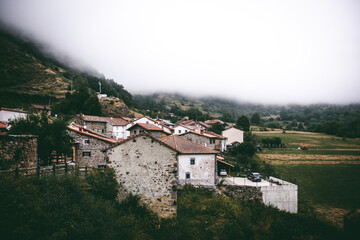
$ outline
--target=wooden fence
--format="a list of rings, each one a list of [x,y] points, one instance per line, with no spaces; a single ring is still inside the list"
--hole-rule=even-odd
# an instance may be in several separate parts
[[[83,167],[78,166],[73,163],[64,163],[62,164],[54,164],[47,166],[42,166],[30,168],[20,168],[16,167],[15,169],[5,170],[0,170],[0,175],[1,173],[3,174],[7,173],[12,175],[12,174],[16,177],[20,175],[32,176],[35,175],[39,176],[50,175],[56,175],[61,174],[59,175],[70,173],[74,173],[82,177],[86,177],[89,172],[99,168],[85,166]],[[98,169],[102,169],[104,168],[100,168]]]

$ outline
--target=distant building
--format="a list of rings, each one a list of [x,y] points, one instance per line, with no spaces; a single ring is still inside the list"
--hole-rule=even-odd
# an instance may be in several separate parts
[[[129,123],[128,124],[126,128],[128,129],[138,123],[152,124],[158,127],[168,134],[172,134],[173,130],[171,127],[167,126],[161,122],[162,121],[152,119],[148,117],[144,116],[145,117],[142,117],[132,121]]]
[[[79,125],[72,123],[67,128],[68,133],[75,141],[75,161],[81,166],[85,166],[98,167],[98,165],[102,165],[106,164],[105,157],[102,150],[112,145],[113,144],[118,142],[118,140],[87,129]]]
[[[209,131],[203,131],[199,133],[197,132],[189,131],[191,132],[187,132],[180,134],[179,135],[179,136],[191,141],[202,145],[209,148],[220,151],[226,151],[227,139],[226,137],[219,135]]]
[[[233,144],[242,143],[244,140],[244,131],[234,128],[230,128],[225,130],[222,132],[222,135],[228,139],[227,143],[231,146]]]
[[[141,133],[146,132],[158,139],[162,139],[169,135],[169,134],[159,127],[153,124],[151,124],[147,122],[148,123],[137,123],[129,128],[128,127],[128,131],[130,131],[130,136],[136,135]]]
[[[37,115],[41,115],[42,112],[44,112],[47,114],[45,115],[51,116],[51,110],[50,106],[39,105],[31,104],[31,105],[28,109],[28,113],[36,114]]]
[[[25,119],[27,116],[27,112],[22,110],[6,108],[5,107],[1,107],[0,110],[0,120],[1,122],[5,122],[7,123],[16,119],[23,118]]]

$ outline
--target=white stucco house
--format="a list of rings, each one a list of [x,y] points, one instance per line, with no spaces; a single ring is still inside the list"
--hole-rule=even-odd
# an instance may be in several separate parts
[[[178,163],[178,178],[179,184],[183,184],[188,183],[195,185],[212,186],[216,184],[217,168],[216,160],[216,156],[219,152],[188,140],[176,135],[171,135],[162,140],[163,143],[170,146],[175,149],[179,152],[177,157]]]
[[[241,143],[245,142],[244,141],[244,131],[234,128],[230,128],[228,129],[227,129],[222,132],[222,136],[226,137],[228,139],[227,142],[228,145],[231,145],[236,142]]]
[[[16,119],[22,118],[26,118],[27,116],[27,112],[22,110],[6,108],[5,107],[1,107],[0,110],[0,120],[1,122],[5,122],[7,123]]]

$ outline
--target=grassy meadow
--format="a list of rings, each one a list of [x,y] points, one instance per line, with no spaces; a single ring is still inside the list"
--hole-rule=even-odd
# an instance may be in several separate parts
[[[335,225],[341,226],[343,222],[343,215],[351,209],[360,208],[360,139],[341,138],[323,134],[302,132],[288,131],[284,133],[281,131],[269,131],[267,132],[253,132],[258,139],[276,137],[280,137],[287,148],[266,148],[259,156],[267,162],[273,165],[279,177],[297,184],[299,188],[298,196],[299,202],[299,212],[317,216],[331,222]],[[298,150],[299,146],[307,146],[309,150]]]

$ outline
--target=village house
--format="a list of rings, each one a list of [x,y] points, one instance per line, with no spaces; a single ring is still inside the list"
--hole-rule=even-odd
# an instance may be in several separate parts
[[[72,123],[67,127],[67,131],[70,136],[74,139],[75,143],[74,145],[76,149],[74,150],[75,154],[75,160],[79,166],[86,166],[97,167],[100,165],[105,165],[106,163],[102,150],[112,145],[113,144],[119,142],[117,140],[87,129],[79,125]]]
[[[42,112],[45,112],[47,116],[51,116],[51,110],[50,106],[39,105],[31,104],[31,105],[28,109],[28,113],[39,115],[41,115]]]
[[[152,124],[156,126],[161,129],[168,134],[172,134],[173,130],[172,128],[167,126],[160,121],[152,119],[148,117],[144,116],[144,117],[139,118],[129,123],[128,124],[126,127],[127,130],[133,126],[138,123],[147,124]]]
[[[22,110],[6,108],[5,107],[1,107],[0,110],[0,120],[1,122],[5,122],[7,123],[12,121],[16,119],[23,118],[25,119],[27,116],[27,112]]]
[[[244,141],[244,132],[241,130],[234,128],[230,128],[228,129],[227,129],[222,132],[222,136],[227,137],[228,141],[227,139],[228,146],[232,146],[234,144],[243,143]]]
[[[126,127],[128,123],[128,121],[123,118],[103,117],[86,115],[82,114],[77,114],[72,120],[74,123],[79,125],[89,130],[94,131],[98,133],[100,133],[109,137],[113,137],[117,139],[125,139],[131,134],[127,131]]]
[[[178,180],[180,184],[189,183],[195,185],[210,186],[214,186],[216,183],[217,170],[216,161],[216,156],[219,152],[188,140],[176,135],[171,135],[162,140],[162,142],[170,146],[178,151],[179,153],[177,157],[178,165]]]
[[[176,191],[177,181],[177,158],[179,151],[172,147],[162,142],[156,138],[146,133],[134,135],[123,141],[104,149],[106,155],[108,166],[115,170],[117,180],[122,186],[125,194],[139,195],[142,202],[146,204],[161,217],[168,217],[176,215],[177,189]]]
[[[169,134],[159,127],[153,124],[151,124],[147,122],[148,123],[137,123],[129,128],[128,127],[128,131],[130,131],[130,136],[138,134],[145,132],[149,133],[149,134],[158,139],[162,139],[169,135]]]
[[[179,136],[191,141],[202,145],[209,148],[220,151],[226,151],[227,139],[226,137],[217,134],[209,131],[203,131],[199,133],[197,132],[190,131],[180,134],[179,135]]]

